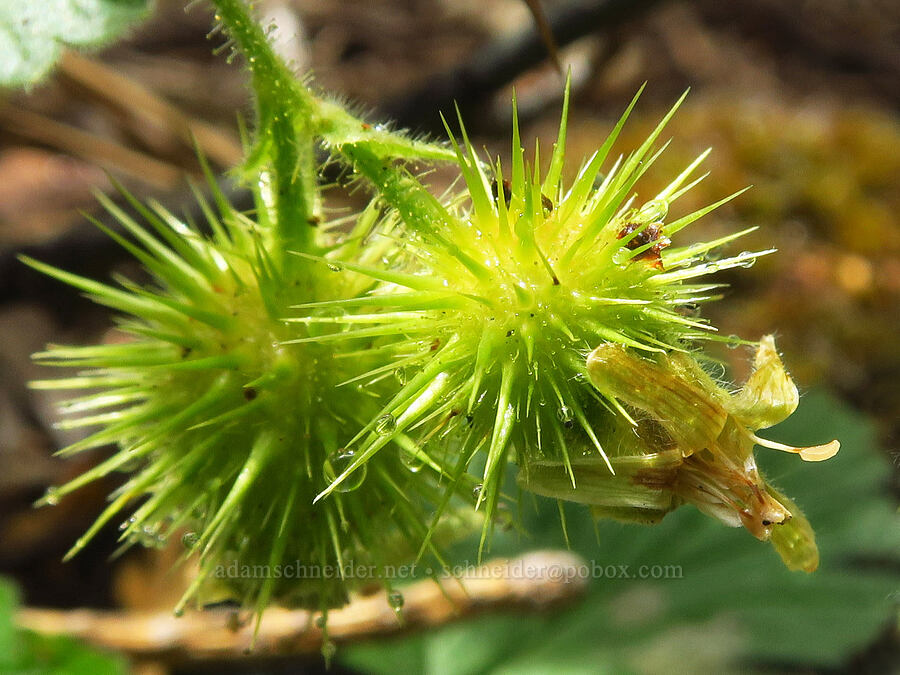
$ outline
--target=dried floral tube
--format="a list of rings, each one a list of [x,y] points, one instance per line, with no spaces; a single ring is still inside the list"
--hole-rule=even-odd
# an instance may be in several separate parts
[[[577,482],[574,487],[567,472],[561,469],[559,462],[531,462],[519,472],[518,482],[526,490],[552,498],[579,502],[590,506],[632,510],[642,512],[638,520],[644,520],[656,513],[669,512],[676,504],[672,489],[678,469],[683,463],[683,457],[677,449],[656,453],[616,457],[611,460],[616,474],[611,473],[606,463],[602,459],[589,457],[572,460],[571,466]]]
[[[810,571],[816,567],[817,555],[812,530],[796,505],[767,485],[756,466],[753,445],[761,440],[751,431],[783,421],[797,406],[797,392],[778,355],[771,336],[765,336],[758,347],[754,371],[740,392],[732,395],[712,380],[689,354],[677,353],[639,357],[620,345],[604,344],[592,351],[587,360],[587,369],[593,384],[606,395],[617,398],[658,422],[676,447],[680,460],[672,470],[672,482],[665,487],[677,498],[673,503],[690,502],[706,513],[731,526],[743,526],[760,540],[771,540],[789,568]],[[795,448],[765,441],[766,446],[798,453],[805,460],[816,461],[832,457],[839,447],[838,441],[811,448]],[[579,480],[592,478],[579,472],[576,476]],[[633,475],[619,477],[634,482]],[[616,507],[627,508],[629,504],[623,502]]]

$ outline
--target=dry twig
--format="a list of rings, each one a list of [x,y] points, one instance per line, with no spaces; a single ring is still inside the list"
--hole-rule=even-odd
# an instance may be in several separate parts
[[[157,659],[170,663],[240,657],[258,658],[314,652],[322,646],[323,633],[314,620],[317,613],[304,610],[268,609],[263,616],[254,648],[250,651],[254,630],[253,621],[237,621],[234,610],[216,609],[193,613],[177,618],[168,613],[137,613],[25,608],[18,613],[19,627],[43,633],[67,635],[141,659]],[[440,585],[432,580],[419,581],[403,589],[404,602],[401,621],[382,593],[354,598],[348,606],[328,613],[328,634],[330,639],[342,643],[440,625],[488,610],[509,609],[536,611],[552,608],[582,596],[587,581],[577,572],[583,561],[572,553],[540,550],[512,560],[500,559],[466,571],[459,578],[445,577]]]
[[[135,118],[166,131],[190,146],[195,142],[202,152],[223,167],[230,168],[240,163],[243,157],[243,151],[238,139],[208,123],[191,118],[176,106],[166,101],[139,83],[125,76],[99,61],[84,56],[70,50],[64,53],[59,66],[61,73],[113,107],[123,110]]]
[[[70,153],[112,170],[116,170],[162,190],[171,190],[182,180],[183,172],[176,167],[102,137],[93,134],[78,128],[52,119],[41,114],[0,102],[0,125],[18,135]]]

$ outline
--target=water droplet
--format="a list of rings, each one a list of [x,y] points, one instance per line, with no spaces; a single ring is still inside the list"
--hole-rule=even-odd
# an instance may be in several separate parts
[[[380,435],[391,435],[396,429],[396,420],[394,416],[388,413],[378,418],[375,425],[375,432]]]
[[[173,612],[174,617],[179,618],[183,616],[185,612],[184,608],[180,607],[177,607]]]
[[[574,425],[573,417],[571,411],[567,406],[564,405],[559,408],[557,412],[557,416],[560,422],[568,429],[572,428]]]
[[[405,601],[404,597],[402,593],[398,591],[391,591],[388,595],[388,603],[393,610],[398,613],[403,606]]]
[[[323,471],[326,481],[332,483],[350,467],[355,459],[355,454],[352,450],[340,449],[327,458],[323,465]],[[365,479],[368,467],[364,464],[359,467],[339,485],[335,489],[340,492],[349,492],[357,489],[361,486]]]
[[[405,467],[412,473],[419,473],[425,464],[424,458],[411,452],[403,452],[401,455],[401,460]],[[419,453],[418,449],[415,453]]]
[[[728,342],[726,344],[727,348],[732,349],[736,349],[741,346],[740,344],[741,338],[737,335],[731,335],[727,337]]]
[[[663,199],[647,201],[641,208],[637,216],[641,222],[652,222],[664,220],[668,212],[668,202]]]
[[[48,505],[54,506],[58,504],[60,499],[59,492],[59,488],[55,487],[49,487],[45,492],[43,499],[44,502]]]
[[[405,385],[409,380],[407,368],[401,367],[394,370],[394,375],[398,382],[401,386]]]
[[[477,484],[473,489],[473,496],[476,500],[479,499],[484,487],[482,484]]]
[[[325,615],[319,615],[315,620],[315,626],[320,630],[325,628],[327,624],[327,619]]]
[[[340,267],[342,266],[332,263],[328,263],[327,266],[328,269],[333,272],[340,272],[342,268]]]
[[[690,318],[696,318],[700,316],[701,312],[700,305],[691,303],[686,305],[682,306],[681,311],[684,316]]]
[[[136,517],[131,515],[126,521],[122,522],[119,526],[119,531],[123,531],[133,526],[136,521]]]
[[[183,546],[188,549],[192,549],[197,546],[200,538],[198,534],[194,532],[187,532],[182,536],[181,541]]]
[[[145,526],[141,528],[136,537],[141,544],[148,548],[162,548],[166,545],[167,541],[166,537],[158,531],[157,527]]]

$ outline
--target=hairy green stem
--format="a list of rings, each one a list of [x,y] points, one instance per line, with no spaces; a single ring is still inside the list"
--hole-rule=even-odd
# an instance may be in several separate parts
[[[274,239],[270,252],[279,271],[291,275],[285,267],[301,262],[296,258],[283,255],[288,250],[310,250],[314,248],[315,231],[316,169],[311,122],[314,116],[315,102],[312,96],[272,48],[261,25],[255,20],[246,4],[240,0],[213,0],[217,16],[246,59],[256,102],[257,128],[256,148],[248,162],[250,169],[264,155],[269,161],[266,170],[271,174],[259,176],[271,186],[270,202]]]

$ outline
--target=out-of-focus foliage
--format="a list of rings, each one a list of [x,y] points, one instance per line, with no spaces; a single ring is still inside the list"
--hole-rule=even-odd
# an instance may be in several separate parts
[[[90,649],[69,638],[44,636],[27,631],[17,630],[14,624],[14,616],[18,603],[18,597],[15,586],[0,577],[0,671],[6,675],[22,675],[35,673],[67,675],[124,675],[127,671],[124,659]]]
[[[895,385],[900,369],[900,355],[895,346],[900,337],[896,317],[900,303],[900,190],[895,177],[900,174],[900,124],[873,108],[842,108],[823,102],[783,102],[761,93],[756,99],[692,96],[672,122],[670,132],[677,141],[658,159],[658,176],[664,176],[709,144],[714,148],[706,163],[711,175],[686,196],[682,208],[689,210],[748,185],[754,186],[720,212],[720,218],[700,223],[695,236],[706,237],[731,231],[736,224],[760,226],[744,240],[746,247],[773,246],[780,252],[760,260],[753,269],[726,277],[734,289],[727,292],[728,302],[710,305],[708,315],[724,331],[750,336],[777,330],[779,346],[790,356],[790,370],[797,381],[810,385],[826,381],[872,411],[896,411],[900,405],[900,390]],[[605,125],[574,122],[570,137],[576,155],[604,136]],[[622,148],[640,138],[653,123],[651,115],[623,133]]]
[[[64,46],[87,47],[106,43],[118,37],[133,24],[147,16],[151,5],[149,0],[6,0],[0,4],[0,86],[25,86],[37,81],[47,74],[57,61]]]
[[[878,452],[872,425],[824,393],[806,396],[796,414],[776,429],[780,441],[797,442],[814,434],[841,436],[845,446],[836,458],[817,467],[815,480],[788,456],[764,456],[769,480],[793,494],[816,525],[823,560],[816,575],[795,574],[783,568],[770,548],[691,511],[679,511],[652,528],[601,523],[596,537],[586,516],[569,514],[571,548],[600,567],[626,565],[634,575],[641,565],[681,565],[682,578],[653,580],[594,578],[588,599],[556,616],[492,616],[401,641],[348,648],[338,653],[346,664],[373,673],[409,672],[440,673],[576,673],[747,672],[756,664],[840,665],[889,621],[891,594],[899,579],[886,567],[859,564],[860,559],[884,560],[897,555],[900,534],[894,506],[886,496],[887,463]],[[495,548],[494,553],[561,545],[555,505],[541,501],[536,515],[526,517],[532,536],[517,542],[511,534]]]

